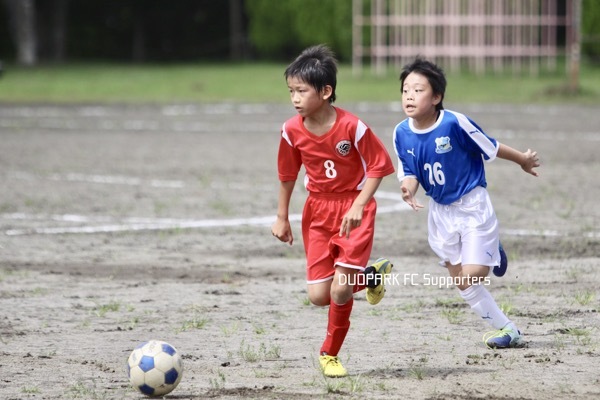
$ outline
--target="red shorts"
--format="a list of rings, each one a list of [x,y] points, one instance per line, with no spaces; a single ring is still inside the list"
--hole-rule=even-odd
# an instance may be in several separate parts
[[[302,231],[307,263],[307,284],[313,284],[322,282],[332,279],[337,266],[362,270],[367,266],[373,245],[376,209],[377,205],[374,197],[369,201],[364,209],[361,225],[351,230],[350,237],[339,236],[342,219],[360,192],[351,192],[349,193],[312,193],[308,196],[303,210],[302,221]]]

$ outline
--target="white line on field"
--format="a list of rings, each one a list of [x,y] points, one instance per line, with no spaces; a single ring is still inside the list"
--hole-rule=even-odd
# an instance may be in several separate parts
[[[114,175],[86,174],[78,173],[53,174],[48,176],[39,176],[25,172],[15,172],[11,174],[13,178],[30,181],[41,178],[56,181],[64,181],[103,184],[138,186],[147,184],[153,187],[172,188],[182,188],[186,185],[183,181],[177,180],[163,180],[153,179],[147,180],[137,177]]]
[[[153,230],[185,229],[194,228],[226,227],[248,225],[270,225],[273,221],[274,217],[256,217],[254,218],[223,220],[183,220],[179,222],[167,223],[162,222],[154,223],[137,223],[115,224],[94,226],[64,227],[35,228],[27,229],[13,229],[5,231],[5,235],[12,236],[34,234],[44,234],[48,235],[74,233],[104,233],[130,231]]]
[[[50,180],[63,181],[61,180],[80,182],[121,185],[140,186],[145,182],[143,179],[135,177],[102,175],[73,173],[69,173],[62,175],[54,174],[49,177]],[[147,181],[152,187],[183,188],[185,182],[177,180],[162,180],[152,179]]]
[[[173,180],[145,179],[133,176],[117,175],[86,174],[78,173],[51,174],[46,176],[42,175],[36,175],[26,172],[17,172],[10,173],[9,176],[15,179],[30,181],[34,181],[38,179],[44,179],[54,181],[61,181],[113,185],[138,186],[148,185],[152,187],[180,189],[186,187],[186,183],[181,180]],[[274,185],[257,185],[246,182],[212,182],[209,186],[214,189],[249,190],[273,190]]]
[[[6,236],[14,236],[38,234],[43,235],[104,233],[132,231],[149,231],[178,229],[211,228],[245,226],[267,226],[273,223],[274,216],[260,216],[245,218],[223,219],[189,219],[132,217],[120,219],[108,216],[90,216],[71,214],[38,215],[22,213],[6,213],[0,215],[0,219],[13,220],[49,221],[83,224],[79,226],[39,227],[4,230]],[[412,210],[403,202],[400,193],[380,191],[376,194],[379,200],[390,200],[395,203],[388,205],[378,205],[378,214],[385,214]],[[530,236],[553,237],[567,236],[570,234],[552,230],[505,229],[501,233],[502,235],[517,236]],[[600,238],[600,232],[586,232],[583,237]],[[294,222],[301,221],[301,214],[293,214],[288,218]]]
[[[101,233],[132,231],[205,228],[244,226],[267,226],[273,223],[274,216],[227,219],[205,219],[201,220],[164,218],[125,218],[121,220],[112,217],[102,216],[89,216],[69,214],[57,215],[34,215],[22,213],[8,213],[0,215],[1,219],[18,220],[30,220],[68,222],[86,224],[82,226],[56,227],[38,227],[6,230],[4,235],[13,236],[39,234],[51,235],[58,234]],[[411,210],[404,202],[400,203],[401,195],[389,192],[380,192],[377,197],[381,199],[388,199],[396,201],[393,205],[379,206],[378,213],[383,214]],[[293,214],[288,218],[292,221],[301,221],[301,214]],[[99,223],[103,225],[94,225]]]

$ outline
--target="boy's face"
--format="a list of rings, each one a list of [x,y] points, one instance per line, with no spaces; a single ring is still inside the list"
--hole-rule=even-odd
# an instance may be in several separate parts
[[[428,115],[435,111],[436,106],[441,100],[441,95],[432,93],[434,92],[428,80],[425,76],[415,72],[412,72],[405,78],[402,89],[402,102],[404,113],[409,117],[417,119],[425,115]]]
[[[287,83],[292,103],[299,114],[304,117],[311,115],[325,104],[329,104],[329,98],[332,92],[331,86],[326,86],[324,90],[320,93],[316,91],[314,87],[296,77],[291,76],[287,78]]]

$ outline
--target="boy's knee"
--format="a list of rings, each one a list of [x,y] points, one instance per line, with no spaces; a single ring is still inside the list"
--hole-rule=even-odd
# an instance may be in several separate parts
[[[348,302],[353,295],[353,286],[348,286],[336,285],[331,287],[331,298],[334,303],[342,305]]]
[[[328,294],[320,293],[309,293],[309,300],[313,305],[318,306],[326,306],[330,304],[330,297]]]
[[[479,266],[475,268],[463,269],[462,273],[458,275],[453,277],[455,286],[460,290],[464,290],[469,287],[475,285],[485,284],[490,268],[485,266]]]
[[[471,266],[471,268],[466,270],[466,275],[471,277],[474,280],[473,284],[474,284],[478,283],[475,281],[481,280],[489,275],[490,269],[490,267],[481,265],[479,266]]]

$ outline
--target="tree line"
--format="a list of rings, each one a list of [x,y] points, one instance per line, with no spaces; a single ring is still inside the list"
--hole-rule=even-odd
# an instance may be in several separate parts
[[[216,1],[212,0],[124,0],[116,1],[94,0],[2,0],[5,7],[0,7],[0,28],[6,32],[0,32],[0,54],[23,65],[34,65],[40,62],[61,62],[75,60],[108,60],[141,62],[150,61],[175,61],[191,59],[220,58],[226,56],[230,48],[229,37],[229,7],[237,7],[238,18],[243,16],[243,0]],[[243,29],[243,24],[237,24],[236,29]]]
[[[117,1],[93,0],[0,0],[0,59],[30,66],[44,62],[91,61],[169,62],[216,60],[288,60],[306,46],[317,43],[326,43],[335,49],[341,61],[350,61],[352,46],[352,0],[121,0]],[[582,27],[584,57],[600,59],[600,2],[596,0],[583,0]]]
[[[349,57],[351,42],[351,0],[289,0],[283,1],[261,0],[125,0],[116,1],[96,0],[0,0],[0,58],[31,66],[43,62],[58,62],[90,60],[149,62],[215,60],[282,59],[296,53],[306,46],[318,42],[327,42],[335,48],[339,48],[342,57]]]

